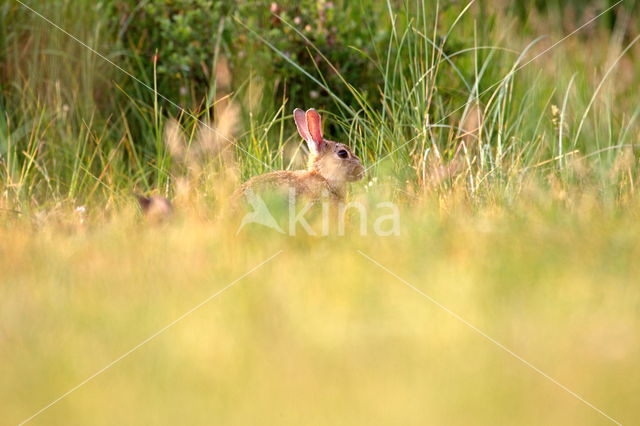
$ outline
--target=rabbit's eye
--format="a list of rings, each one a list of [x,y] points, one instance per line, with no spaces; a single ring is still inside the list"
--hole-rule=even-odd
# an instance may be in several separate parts
[[[349,156],[348,152],[346,150],[342,149],[337,152],[338,157],[342,159],[347,159]]]

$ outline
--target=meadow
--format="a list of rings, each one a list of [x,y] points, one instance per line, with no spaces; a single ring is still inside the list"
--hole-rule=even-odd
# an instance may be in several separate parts
[[[241,2],[200,0],[124,1],[55,0],[44,2],[0,1],[0,424],[69,424],[636,424],[640,419],[636,398],[640,390],[640,222],[637,88],[640,77],[640,31],[635,1],[546,2],[364,1]],[[349,199],[371,208],[364,234],[358,215],[350,215],[344,235],[289,235],[255,224],[238,231],[238,218],[229,213],[229,195],[243,180],[266,171],[303,168],[306,155],[290,116],[294,107],[316,108],[323,114],[326,136],[349,143],[368,169],[365,179],[350,186]],[[135,193],[167,197],[174,203],[174,216],[158,224],[145,219],[136,201]],[[383,236],[371,231],[375,204],[392,202],[399,210],[400,234]]]

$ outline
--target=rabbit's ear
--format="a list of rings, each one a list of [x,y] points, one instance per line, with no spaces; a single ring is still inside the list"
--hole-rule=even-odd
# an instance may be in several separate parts
[[[316,110],[312,108],[306,111],[306,118],[308,127],[308,131],[311,136],[312,141],[316,144],[314,147],[316,152],[319,152],[321,147],[323,143],[323,139],[321,125],[321,120],[320,116]]]
[[[148,210],[150,206],[152,201],[151,198],[143,196],[144,195],[139,194],[135,194],[136,197],[142,210],[146,213]]]
[[[312,139],[308,129],[306,116],[304,111],[296,107],[293,112],[294,118],[296,125],[298,131],[300,135],[307,143],[311,143]]]

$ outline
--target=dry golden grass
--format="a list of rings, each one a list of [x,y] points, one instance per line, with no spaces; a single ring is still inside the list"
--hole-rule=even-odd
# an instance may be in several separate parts
[[[33,419],[33,424],[105,424],[122,423],[255,424],[608,424],[608,420],[364,257],[360,250],[625,425],[637,422],[636,396],[640,388],[640,331],[638,278],[640,274],[640,228],[635,201],[623,212],[610,209],[595,193],[573,191],[553,201],[545,198],[549,192],[530,185],[526,196],[508,206],[473,206],[461,196],[420,203],[403,202],[401,237],[359,237],[355,221],[345,237],[289,237],[256,226],[235,235],[236,222],[201,215],[202,208],[184,206],[170,222],[156,227],[142,222],[132,207],[106,219],[89,211],[83,225],[69,213],[65,228],[51,216],[38,224],[20,218],[0,228],[0,377],[0,413],[7,424],[20,422],[275,253],[282,253],[134,352]]]

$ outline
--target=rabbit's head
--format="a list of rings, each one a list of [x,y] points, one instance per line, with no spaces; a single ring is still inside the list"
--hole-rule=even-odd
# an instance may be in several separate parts
[[[358,181],[364,177],[365,171],[360,159],[355,155],[346,144],[323,139],[320,116],[314,108],[306,111],[296,108],[293,113],[295,122],[300,135],[307,143],[310,153],[308,163],[308,169],[318,173],[328,181],[335,184],[341,184],[345,182]]]

